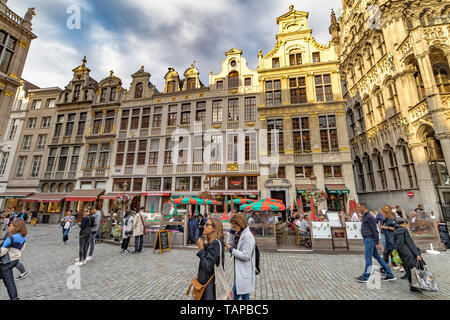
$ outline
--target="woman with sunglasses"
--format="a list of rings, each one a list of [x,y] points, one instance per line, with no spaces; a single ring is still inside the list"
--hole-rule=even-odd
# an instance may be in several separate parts
[[[224,235],[222,222],[218,219],[214,218],[209,218],[205,224],[203,234],[206,239],[206,244],[201,237],[198,240],[197,244],[200,251],[196,254],[200,259],[198,274],[198,281],[203,285],[207,284],[201,300],[216,300],[214,274],[214,265],[219,266],[220,260],[220,251],[222,251],[222,264],[224,265],[225,248],[223,242]]]

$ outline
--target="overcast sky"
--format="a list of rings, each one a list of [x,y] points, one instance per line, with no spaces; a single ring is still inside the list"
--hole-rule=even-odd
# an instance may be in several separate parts
[[[32,44],[22,77],[40,87],[58,86],[64,88],[72,78],[72,69],[81,64],[82,57],[86,54],[92,77],[98,81],[108,76],[110,70],[114,70],[116,76],[120,77],[127,90],[131,79],[130,75],[144,65],[146,71],[152,74],[151,80],[161,92],[165,83],[163,79],[168,67],[174,67],[181,76],[195,59],[202,83],[208,85],[209,71],[218,72],[226,51],[234,47],[242,50],[250,68],[255,69],[257,64],[257,53],[260,48],[265,55],[273,48],[278,27],[275,19],[289,11],[289,5],[293,4],[296,10],[309,12],[309,24],[317,41],[326,45],[331,37],[328,32],[331,8],[337,12],[341,6],[341,0],[304,0],[300,1],[284,0],[170,0],[160,1],[148,0],[8,0],[8,6],[22,18],[29,7],[36,7],[36,15],[33,19],[33,32],[39,37]],[[81,29],[70,30],[65,24],[69,16],[66,9],[72,5],[78,5],[81,10]]]

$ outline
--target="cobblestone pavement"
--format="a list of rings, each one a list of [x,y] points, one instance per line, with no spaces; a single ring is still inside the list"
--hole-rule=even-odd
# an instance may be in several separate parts
[[[69,244],[64,246],[61,242],[61,230],[59,226],[38,226],[30,229],[26,249],[21,259],[30,273],[28,277],[22,280],[16,280],[20,299],[53,299],[57,300],[92,299],[125,300],[129,299],[186,300],[185,292],[191,279],[196,276],[198,261],[195,250],[186,250],[174,249],[162,255],[152,253],[152,249],[145,247],[141,255],[124,255],[120,253],[120,247],[104,243],[96,245],[94,259],[81,267],[81,290],[67,288],[66,282],[70,274],[66,272],[68,267],[72,265],[78,253],[78,228],[71,230]],[[401,299],[425,300],[432,299],[450,299],[450,251],[437,256],[424,254],[424,258],[438,279],[441,291],[437,293],[414,294],[409,291],[407,281],[400,279],[394,282],[381,283],[381,289],[369,289],[367,285],[359,283],[353,277],[360,275],[364,266],[363,255],[342,255],[303,254],[269,252],[261,254],[262,273],[257,278],[256,293],[250,298],[268,300],[295,300],[330,299],[334,300]],[[233,275],[231,260],[227,254],[225,269],[231,283]],[[4,285],[0,283],[0,299],[9,299]],[[404,274],[395,271],[397,278]],[[14,270],[16,276],[20,273]]]

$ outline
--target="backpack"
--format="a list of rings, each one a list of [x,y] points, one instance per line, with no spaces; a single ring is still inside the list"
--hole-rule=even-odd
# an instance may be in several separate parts
[[[255,273],[257,275],[259,275],[261,271],[260,270],[260,253],[257,245],[255,243],[255,270],[256,268]]]

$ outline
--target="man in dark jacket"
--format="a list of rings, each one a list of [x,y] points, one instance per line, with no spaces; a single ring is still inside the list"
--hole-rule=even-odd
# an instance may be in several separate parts
[[[409,233],[408,229],[408,221],[402,218],[398,220],[399,227],[395,230],[394,234],[394,238],[398,253],[403,263],[404,268],[409,282],[410,287],[410,291],[415,292],[422,292],[422,290],[413,286],[412,285],[412,280],[411,269],[418,266],[422,269],[425,263],[422,258],[419,249],[415,245]]]
[[[392,281],[397,280],[388,266],[378,253],[378,249],[381,249],[381,245],[379,243],[379,234],[377,228],[377,224],[375,219],[369,212],[366,204],[362,203],[359,203],[356,208],[357,211],[363,215],[361,230],[362,237],[363,237],[365,252],[365,260],[366,264],[364,272],[362,275],[356,278],[360,282],[368,282],[369,278],[371,274],[372,266],[372,257],[376,259],[383,269],[386,270],[386,277],[381,280],[386,281]]]

